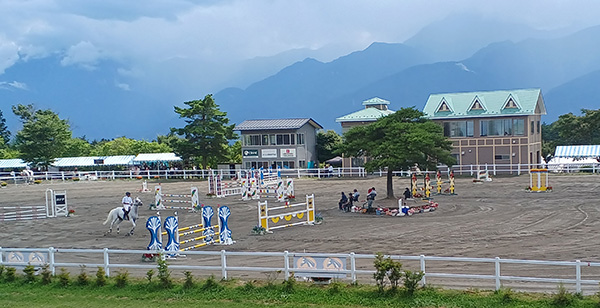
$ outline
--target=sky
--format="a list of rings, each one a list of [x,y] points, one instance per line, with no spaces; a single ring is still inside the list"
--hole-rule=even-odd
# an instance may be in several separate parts
[[[268,57],[296,49],[321,50],[314,55],[318,60],[326,62],[354,51],[362,50],[374,42],[400,43],[410,38],[425,26],[454,14],[467,14],[525,25],[538,30],[568,29],[573,32],[599,23],[596,16],[600,9],[600,0],[510,0],[492,1],[470,0],[350,0],[143,0],[104,0],[100,1],[68,0],[0,0],[0,98],[3,90],[28,91],[29,85],[21,80],[8,80],[3,75],[6,70],[18,63],[52,56],[59,58],[62,66],[94,71],[107,59],[119,64],[118,76],[114,82],[114,91],[132,91],[142,87],[167,86],[190,95],[194,99],[208,93],[215,93],[228,86],[248,86],[232,84],[244,61],[260,57]],[[10,109],[0,103],[0,107],[6,115]]]
[[[157,82],[166,76],[179,74],[197,80],[196,85],[206,92],[215,92],[225,85],[241,61],[258,57],[272,56],[291,49],[305,48],[312,49],[329,48],[320,60],[328,61],[352,51],[363,49],[373,42],[403,42],[428,24],[443,19],[451,14],[467,12],[478,16],[509,20],[539,29],[572,28],[576,30],[597,24],[596,13],[600,11],[600,1],[539,0],[535,1],[519,0],[488,1],[470,0],[431,0],[423,1],[403,0],[353,1],[331,0],[226,0],[222,1],[166,0],[125,1],[119,0],[88,1],[74,0],[0,0],[0,73],[18,62],[50,55],[60,55],[62,65],[92,70],[103,60],[110,59],[122,64],[119,71],[125,81],[132,77]],[[189,70],[184,72],[169,65],[178,59],[185,59]],[[0,83],[4,85],[27,88],[17,80],[3,80],[0,74]],[[115,81],[115,88],[124,91],[132,90],[130,83]]]

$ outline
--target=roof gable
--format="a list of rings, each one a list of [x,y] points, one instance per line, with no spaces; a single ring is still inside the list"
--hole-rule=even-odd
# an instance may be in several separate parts
[[[518,89],[514,90],[493,91],[479,92],[452,93],[434,94],[430,95],[423,111],[428,118],[454,118],[477,117],[489,117],[509,115],[532,115],[537,114],[542,115],[546,113],[544,104],[540,89]],[[445,112],[442,104],[445,100],[449,110]]]
[[[436,114],[437,113],[443,112],[441,113],[448,112],[453,112],[453,110],[451,106],[444,96],[440,101],[436,110]]]

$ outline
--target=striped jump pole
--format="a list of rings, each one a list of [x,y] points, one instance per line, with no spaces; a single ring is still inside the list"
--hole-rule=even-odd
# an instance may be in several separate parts
[[[158,185],[159,186],[155,186],[155,199],[154,208],[159,210],[170,209],[181,209],[185,210],[196,211],[199,207],[198,187],[191,187],[190,194],[166,194],[162,192],[162,186]],[[179,206],[167,205],[167,203],[183,203],[190,204],[192,205],[187,207],[183,206]],[[189,198],[189,200],[179,199],[165,199],[165,197],[172,198]]]

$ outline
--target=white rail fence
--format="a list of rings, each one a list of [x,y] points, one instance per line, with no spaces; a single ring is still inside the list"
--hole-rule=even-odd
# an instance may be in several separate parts
[[[509,285],[512,289],[528,291],[555,291],[559,283],[578,293],[593,294],[597,292],[600,281],[600,262],[527,260],[495,258],[444,257],[428,256],[404,256],[392,255],[387,257],[402,261],[404,269],[419,270],[426,273],[420,284],[433,284],[437,286],[465,288],[498,289],[514,282],[517,286]],[[375,255],[367,254],[343,253],[251,252],[222,251],[187,251],[187,259],[169,261],[169,269],[197,271],[208,276],[219,272],[222,279],[227,279],[231,276],[249,277],[249,273],[283,273],[282,280],[292,276],[335,277],[355,282],[361,280],[372,284],[373,262]],[[21,268],[28,264],[36,266],[47,264],[54,275],[57,268],[95,269],[101,266],[109,277],[113,269],[147,270],[156,268],[156,263],[140,262],[141,255],[151,253],[164,255],[164,251],[100,249],[15,248],[0,248],[0,265]],[[325,258],[341,260],[343,265],[334,270],[328,269],[301,268],[294,262],[300,258],[321,259]]]
[[[71,171],[35,172],[33,178],[37,180],[65,181],[74,179],[83,180],[152,179],[205,179],[214,171],[225,178],[236,176],[241,170],[242,174],[245,170],[222,169],[204,170],[193,170],[188,170],[109,170]],[[516,175],[527,174],[531,168],[547,168],[550,172],[561,173],[575,173],[579,172],[600,173],[600,163],[573,163],[571,164],[489,164],[477,165],[455,165],[450,168],[446,166],[438,166],[440,170],[447,172],[451,170],[458,176],[475,176],[478,171],[486,171],[493,175]],[[383,170],[367,172],[364,167],[349,167],[343,168],[339,167],[330,172],[324,168],[302,169],[281,169],[281,175],[285,177],[316,177],[320,178],[337,177],[352,177],[385,176],[387,171]],[[14,172],[0,172],[0,181],[15,184],[27,183],[28,178]],[[415,170],[400,171],[393,171],[394,176],[410,176]],[[424,169],[418,172],[426,172]]]

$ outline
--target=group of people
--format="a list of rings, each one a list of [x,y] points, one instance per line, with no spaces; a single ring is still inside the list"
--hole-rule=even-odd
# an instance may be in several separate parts
[[[341,192],[341,198],[339,202],[339,209],[345,212],[349,212],[352,208],[354,204],[354,202],[358,202],[360,194],[355,188],[354,191],[349,193],[347,195],[343,192]],[[366,199],[367,209],[372,208],[373,202],[377,194],[377,193],[374,187],[373,187],[368,190]]]

